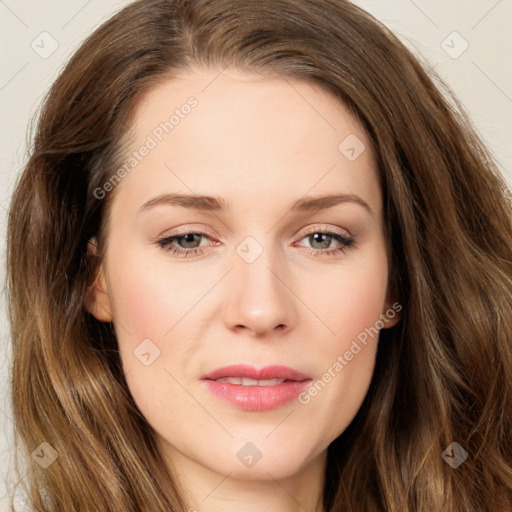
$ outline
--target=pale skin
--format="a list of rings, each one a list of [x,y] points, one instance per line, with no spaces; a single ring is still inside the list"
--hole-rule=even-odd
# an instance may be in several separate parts
[[[376,163],[368,136],[346,108],[321,88],[304,81],[269,78],[240,71],[195,69],[154,87],[137,107],[133,129],[132,151],[141,147],[155,128],[193,95],[198,105],[139,162],[136,168],[117,185],[109,219],[107,250],[88,306],[99,321],[113,321],[127,382],[136,403],[157,434],[162,454],[178,474],[188,505],[201,512],[320,512],[327,447],[353,420],[368,390],[374,368],[378,337],[371,339],[307,405],[295,400],[275,409],[261,412],[242,411],[218,399],[201,385],[200,376],[216,368],[238,363],[260,367],[281,363],[320,380],[363,330],[375,325],[397,299],[388,295],[388,258],[386,254],[381,192],[378,184]],[[138,211],[150,198],[169,193],[222,197],[229,207],[226,211],[207,211],[164,203]],[[291,211],[291,205],[299,199],[347,193],[364,200],[370,209],[350,199],[319,211]],[[353,162],[337,146],[352,133],[367,147]],[[133,353],[148,338],[161,352],[147,367]],[[262,453],[261,459],[249,468],[236,455],[249,441]],[[186,257],[172,253],[158,244],[159,238],[182,235],[169,245],[183,251],[200,250]],[[263,250],[254,261],[248,262],[235,249],[250,236],[249,251]],[[355,244],[345,247],[333,237],[312,234],[328,232],[355,238]],[[398,313],[384,325],[389,329],[400,319]],[[208,235],[183,236],[204,231]]]

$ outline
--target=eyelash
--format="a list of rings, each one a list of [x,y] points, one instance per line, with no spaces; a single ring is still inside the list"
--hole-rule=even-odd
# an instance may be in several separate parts
[[[316,249],[309,247],[306,252],[314,257],[325,256],[334,256],[345,252],[347,248],[353,246],[356,242],[355,237],[351,236],[346,236],[336,232],[329,231],[318,229],[313,229],[305,233],[301,240],[309,235],[320,234],[326,235],[341,243],[343,246],[332,249]],[[172,242],[187,235],[196,235],[205,236],[210,238],[211,234],[201,231],[190,231],[161,238],[156,242],[164,251],[169,252],[178,256],[189,257],[204,252],[199,248],[190,249],[188,250],[171,246]]]

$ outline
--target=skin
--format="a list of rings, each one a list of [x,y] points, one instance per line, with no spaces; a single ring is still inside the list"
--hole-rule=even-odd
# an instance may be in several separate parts
[[[155,128],[193,95],[199,103],[116,187],[109,219],[107,250],[91,294],[89,309],[100,321],[113,321],[128,385],[139,408],[158,435],[158,443],[170,466],[176,470],[189,506],[200,512],[261,512],[320,511],[327,447],[350,424],[366,395],[374,368],[378,336],[371,339],[307,405],[295,401],[265,412],[243,411],[221,401],[203,387],[199,376],[218,367],[242,362],[258,367],[283,363],[318,380],[346,352],[359,334],[376,323],[395,301],[387,296],[388,274],[381,196],[373,151],[365,132],[348,110],[321,88],[305,81],[268,78],[231,69],[223,72],[198,68],[155,86],[137,107],[133,128],[132,151],[141,147]],[[166,204],[137,213],[143,203],[163,192],[221,196],[232,206],[227,212],[204,211]],[[373,214],[356,202],[345,202],[321,211],[290,212],[290,204],[304,196],[320,196],[334,193],[355,194],[368,203]],[[206,230],[211,235],[176,239],[171,245],[186,251],[197,247],[204,252],[187,257],[170,253],[155,242],[162,237]],[[161,354],[147,367],[133,353],[145,338],[159,348]],[[367,148],[352,162],[337,147],[351,133]],[[331,256],[324,251],[344,246],[334,239],[309,236],[325,230],[355,237],[356,243]],[[250,235],[264,251],[250,264],[235,249]],[[256,464],[247,468],[236,454],[249,441],[263,454]],[[394,326],[400,317],[397,313],[384,327]]]

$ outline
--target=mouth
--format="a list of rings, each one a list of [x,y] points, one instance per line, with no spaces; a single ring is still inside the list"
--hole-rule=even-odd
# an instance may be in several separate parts
[[[264,411],[277,408],[297,398],[300,392],[304,391],[312,380],[310,377],[289,367],[278,365],[265,367],[259,370],[247,365],[234,365],[217,369],[201,377],[207,390],[225,403],[246,411]]]
[[[250,386],[274,386],[280,384],[284,382],[292,382],[291,380],[279,378],[272,379],[258,380],[249,378],[241,377],[225,377],[217,379],[206,379],[209,380],[213,380],[216,382],[227,382],[235,385]]]

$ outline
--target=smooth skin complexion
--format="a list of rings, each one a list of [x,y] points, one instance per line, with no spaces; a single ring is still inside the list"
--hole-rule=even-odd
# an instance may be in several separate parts
[[[157,433],[161,450],[177,473],[190,506],[201,512],[271,512],[320,511],[327,447],[351,422],[365,397],[373,374],[378,338],[374,337],[306,406],[295,399],[277,408],[260,412],[242,410],[217,398],[204,385],[200,376],[219,367],[240,363],[254,366],[285,365],[318,380],[365,328],[373,326],[397,299],[387,295],[388,271],[381,196],[376,165],[368,137],[350,112],[321,88],[303,81],[269,78],[230,69],[195,69],[156,86],[137,107],[133,129],[132,152],[143,145],[155,128],[193,95],[199,103],[117,186],[109,216],[107,247],[90,303],[90,311],[101,321],[113,321],[127,382],[136,404]],[[163,201],[143,208],[147,202],[166,193],[215,197],[224,203],[225,209],[198,209]],[[320,209],[291,209],[297,201],[340,194],[353,196]],[[367,146],[358,158],[351,162],[337,147],[351,133]],[[142,341],[149,339],[161,352],[148,367],[133,354]],[[246,443],[253,443],[261,453],[261,459],[249,468],[236,455]],[[250,264],[236,250],[250,236],[249,251],[263,250]],[[397,314],[385,327],[392,327],[400,319]],[[352,240],[347,246],[333,235]]]

